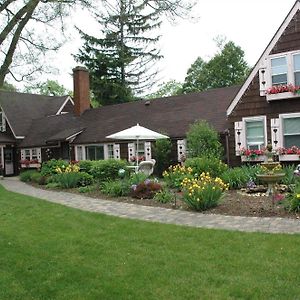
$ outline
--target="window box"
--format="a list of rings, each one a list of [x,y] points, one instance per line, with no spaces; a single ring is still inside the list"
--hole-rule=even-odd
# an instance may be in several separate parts
[[[41,167],[41,164],[39,163],[31,163],[27,164],[21,163],[21,168],[35,168],[37,169]]]
[[[283,93],[271,94],[266,94],[266,97],[267,101],[271,101],[285,99],[297,98],[300,97],[300,95],[298,94],[297,94],[290,92],[281,92]]]
[[[286,154],[284,155],[279,155],[279,161],[299,161],[300,159],[299,155],[297,154]]]
[[[266,159],[265,155],[261,155],[254,157],[247,156],[245,155],[241,155],[241,158],[242,162],[264,162]]]

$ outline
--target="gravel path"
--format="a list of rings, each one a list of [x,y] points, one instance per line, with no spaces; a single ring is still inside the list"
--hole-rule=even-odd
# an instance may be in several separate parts
[[[195,213],[177,210],[168,209],[157,207],[144,206],[126,203],[97,199],[75,194],[39,189],[19,181],[17,177],[6,178],[0,182],[7,190],[31,196],[52,202],[79,209],[92,212],[103,213],[109,215],[127,218],[171,224],[183,225],[188,226],[195,227],[219,229],[243,231],[248,232],[286,233],[291,234],[300,233],[300,220],[277,218],[243,217]]]

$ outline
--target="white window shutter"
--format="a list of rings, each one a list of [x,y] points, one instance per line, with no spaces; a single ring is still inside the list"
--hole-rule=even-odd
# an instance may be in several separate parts
[[[185,156],[186,154],[186,140],[177,140],[177,148],[178,162],[181,162],[184,155]]]
[[[41,148],[38,148],[36,149],[37,151],[38,162],[41,163],[42,161],[41,152]]]
[[[152,156],[151,146],[151,142],[145,142],[144,147],[145,145],[145,160],[151,160]]]
[[[21,160],[25,160],[25,151],[23,148],[21,151]]]
[[[113,145],[114,155],[114,159],[120,159],[120,144],[115,144]]]
[[[132,158],[136,155],[135,150],[135,144],[133,143],[128,143],[128,159],[130,162]]]
[[[279,148],[283,147],[283,142],[280,127],[280,119],[278,118],[273,118],[275,119],[271,119],[271,132],[272,144],[273,150],[277,150]]]
[[[262,68],[260,69],[259,70],[259,80],[260,92],[260,96],[264,96],[266,95],[266,91],[268,87],[267,84],[267,68]]]
[[[242,121],[238,122],[235,122],[235,147],[236,155],[239,156],[240,154],[241,149],[246,147],[245,137],[244,122]]]

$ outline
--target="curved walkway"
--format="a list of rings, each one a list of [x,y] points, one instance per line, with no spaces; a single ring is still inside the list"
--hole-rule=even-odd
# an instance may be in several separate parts
[[[238,216],[208,215],[209,214],[193,213],[184,211],[168,209],[156,207],[151,207],[119,202],[97,199],[75,194],[39,189],[21,182],[16,178],[6,178],[0,182],[7,190],[35,197],[52,202],[79,209],[92,212],[102,213],[114,216],[148,221],[197,227],[243,231],[250,232],[285,233],[293,234],[300,233],[300,220],[276,218],[242,217]]]

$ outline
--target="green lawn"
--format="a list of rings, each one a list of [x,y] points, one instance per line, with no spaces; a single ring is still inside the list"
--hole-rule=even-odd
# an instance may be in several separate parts
[[[0,185],[0,299],[190,299],[299,299],[300,291],[300,236],[243,233],[212,230],[198,229],[128,220],[80,211],[49,203],[6,191]]]

